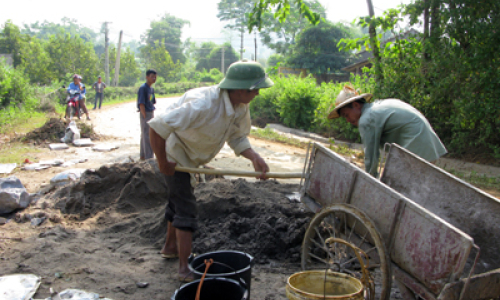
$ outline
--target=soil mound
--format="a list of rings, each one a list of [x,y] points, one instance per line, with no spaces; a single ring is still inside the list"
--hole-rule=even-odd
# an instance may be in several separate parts
[[[286,197],[299,189],[297,184],[280,184],[275,181],[249,183],[242,179],[232,181],[224,179],[216,179],[210,182],[199,184],[195,189],[195,194],[198,200],[198,222],[199,230],[194,233],[193,249],[194,253],[204,253],[223,249],[238,250],[254,255],[257,263],[266,263],[270,260],[277,260],[283,262],[298,262],[300,258],[300,248],[306,228],[312,214],[306,211],[303,205],[295,200],[290,200]],[[149,160],[144,162],[119,164],[104,166],[97,170],[85,172],[80,181],[60,188],[46,196],[62,213],[80,220],[95,218],[103,234],[120,235],[119,247],[125,247],[129,243],[138,243],[152,245],[160,249],[164,241],[166,226],[164,215],[167,188],[163,176],[159,171],[154,160]]]
[[[51,143],[60,143],[60,139],[65,136],[65,130],[67,126],[67,121],[62,119],[56,118],[51,118],[41,127],[35,129],[25,135],[22,139],[23,141],[40,145]],[[80,131],[81,138],[86,138],[97,139],[100,137],[96,134],[95,134],[92,126],[82,122],[76,122],[77,126]]]

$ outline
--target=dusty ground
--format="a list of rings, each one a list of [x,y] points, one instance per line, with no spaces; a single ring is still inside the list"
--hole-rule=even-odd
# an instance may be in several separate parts
[[[149,162],[137,163],[139,155],[139,118],[133,102],[97,111],[91,111],[92,123],[101,138],[97,143],[118,144],[119,148],[110,152],[96,152],[88,148],[73,147],[62,151],[51,151],[47,148],[37,155],[38,160],[86,158],[87,162],[72,167],[89,169],[82,182],[51,191],[31,207],[17,214],[18,222],[12,221],[0,227],[0,275],[19,273],[30,273],[42,276],[42,284],[34,299],[43,299],[49,296],[49,287],[61,291],[68,288],[84,289],[112,299],[169,299],[179,286],[177,278],[177,260],[164,260],[158,254],[164,240],[165,226],[163,218],[165,189],[159,175]],[[285,290],[286,278],[299,270],[300,246],[306,226],[311,216],[291,195],[298,190],[299,180],[256,182],[251,179],[225,178],[199,185],[195,190],[199,203],[200,229],[194,236],[194,252],[201,253],[223,249],[241,250],[255,256],[257,263],[253,268],[251,299],[286,299]],[[273,172],[302,172],[306,150],[262,140],[250,139],[254,149],[265,158]],[[68,168],[54,167],[40,171],[16,171],[14,175],[19,178],[31,193],[47,185],[52,177]],[[226,146],[210,165],[219,168],[252,170],[248,160],[234,156]],[[30,225],[29,217],[47,218],[38,228]],[[159,112],[172,100],[162,99],[159,103]],[[391,299],[401,299],[398,290],[393,289]],[[138,288],[137,282],[148,282],[148,288]]]
[[[32,273],[43,277],[41,286],[34,298],[43,299],[49,296],[49,287],[61,291],[67,288],[85,289],[113,299],[168,299],[179,286],[177,278],[177,260],[163,260],[158,253],[164,240],[165,226],[163,220],[164,190],[155,173],[140,163],[122,163],[138,159],[139,120],[133,103],[105,109],[91,114],[96,131],[103,136],[97,143],[118,143],[120,148],[110,152],[96,152],[88,148],[72,147],[68,150],[54,151],[45,148],[37,156],[37,160],[87,158],[87,162],[75,165],[74,168],[89,168],[84,184],[78,184],[49,192],[34,205],[16,214],[20,223],[12,221],[0,227],[0,258],[2,266],[0,275],[19,273]],[[200,229],[195,236],[193,249],[197,254],[222,249],[240,250],[254,255],[259,263],[253,266],[252,299],[285,299],[285,282],[287,277],[299,270],[300,245],[310,214],[295,200],[289,200],[286,196],[298,191],[299,180],[256,182],[251,179],[230,179],[198,185],[196,192],[200,205]],[[305,157],[305,150],[261,140],[251,139],[252,146],[266,159],[273,172],[301,172]],[[69,168],[54,167],[39,171],[17,171],[13,174],[22,180],[30,192],[35,192],[46,186],[54,175]],[[234,156],[229,148],[224,148],[211,165],[220,168],[252,170],[248,161]],[[47,218],[38,228],[30,225],[29,219],[34,217]],[[149,282],[148,288],[137,288],[136,282]]]

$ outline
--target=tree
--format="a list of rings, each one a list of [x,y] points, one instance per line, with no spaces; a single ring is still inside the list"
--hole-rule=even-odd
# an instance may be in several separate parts
[[[283,21],[276,19],[271,12],[265,12],[263,18],[263,25],[260,33],[261,41],[267,46],[280,54],[287,55],[291,45],[295,43],[296,36],[304,29],[308,26],[309,22],[300,15],[299,9],[294,6],[290,6],[290,15]],[[326,16],[325,8],[320,4],[318,0],[311,0],[305,2],[314,12],[320,14],[324,19]]]
[[[2,29],[0,36],[0,53],[12,54],[13,58],[13,62],[14,68],[21,64],[22,61],[20,53],[22,47],[27,39],[26,35],[22,34],[18,26],[14,25],[11,20],[7,20]]]
[[[35,83],[45,85],[49,85],[53,80],[57,78],[50,72],[49,67],[51,63],[51,59],[46,50],[45,49],[45,43],[36,38],[29,38],[29,39],[20,50],[21,62],[18,67],[27,75],[31,83]]]
[[[173,82],[178,76],[180,67],[180,63],[176,64],[173,61],[168,51],[164,45],[164,41],[158,41],[152,46],[148,45],[142,48],[141,49],[141,54],[145,57],[146,67],[148,69],[152,68],[156,70],[158,75],[163,78],[168,82]]]
[[[196,70],[200,71],[203,69],[208,70],[215,69],[213,68],[220,70],[223,74],[231,64],[239,59],[238,55],[233,47],[228,43],[226,43],[222,45],[215,45],[210,51],[206,57],[200,58],[196,66]],[[224,70],[221,70],[222,64],[222,49],[224,49]]]
[[[260,31],[262,29],[264,16],[266,12],[271,10],[276,7],[274,17],[279,19],[281,22],[285,20],[289,17],[291,8],[290,2],[294,2],[299,11],[300,15],[304,16],[312,25],[318,25],[321,19],[321,15],[312,11],[305,0],[260,0],[255,5],[252,12],[249,16],[248,27],[250,31],[254,28],[256,28]],[[376,32],[376,24],[372,20],[374,17],[373,5],[371,0],[367,0],[367,4],[369,12],[369,17],[364,20],[369,24],[370,42],[371,48],[374,54],[375,60],[374,64],[377,71],[376,75],[376,80],[379,81],[383,80],[382,71],[380,67],[380,60],[379,45]]]
[[[55,35],[61,32],[69,33],[72,37],[78,35],[86,42],[91,42],[95,43],[99,33],[92,30],[92,29],[79,25],[75,19],[71,19],[64,16],[61,20],[62,24],[58,24],[46,21],[42,23],[38,21],[29,25],[25,24],[22,33],[30,35],[30,36],[45,40],[48,40],[50,36]]]
[[[68,80],[67,75],[76,73],[82,75],[85,83],[96,77],[98,73],[97,69],[98,63],[98,58],[94,51],[92,43],[86,42],[77,35],[72,37],[69,33],[59,33],[54,36],[50,36],[45,48],[51,60],[49,67],[49,69],[53,77],[59,80]]]
[[[120,55],[120,69],[119,82],[120,86],[134,86],[137,81],[141,75],[133,50],[127,47]]]
[[[202,42],[200,46],[201,47],[196,47],[192,50],[193,54],[193,59],[197,62],[196,65],[195,69],[199,71],[203,69],[211,70],[209,69],[210,62],[208,61],[208,57],[211,52],[218,47],[220,46],[215,43],[210,41],[211,42]]]
[[[174,62],[179,62],[183,63],[187,60],[183,53],[181,37],[182,27],[187,24],[191,24],[188,21],[174,17],[167,13],[157,21],[152,21],[150,27],[141,38],[144,43],[152,48],[160,47],[159,46],[161,42],[162,47],[168,51],[169,55]]]
[[[217,16],[221,21],[230,22],[225,27],[239,32],[241,40],[240,57],[243,58],[243,54],[244,44],[243,45],[245,31],[248,23],[249,22],[248,15],[252,10],[254,6],[255,0],[221,0],[218,4],[218,8],[219,12]]]
[[[347,60],[350,54],[346,52],[340,52],[337,46],[339,40],[348,36],[350,31],[343,25],[339,24],[333,24],[327,21],[323,21],[317,26],[310,26],[299,34],[296,45],[293,46],[291,55],[287,59],[287,64],[297,68],[306,68],[312,73],[320,74],[324,73],[337,72],[343,67],[347,65]]]

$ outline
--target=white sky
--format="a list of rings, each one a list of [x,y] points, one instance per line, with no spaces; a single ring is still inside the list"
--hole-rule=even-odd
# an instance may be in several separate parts
[[[13,23],[19,26],[45,20],[56,23],[60,23],[62,17],[76,19],[78,23],[99,32],[102,23],[106,21],[110,22],[110,41],[117,44],[119,31],[124,30],[124,42],[133,39],[140,40],[140,35],[144,33],[149,27],[151,21],[159,19],[164,13],[169,13],[176,17],[190,21],[191,25],[183,28],[183,39],[190,37],[193,41],[198,42],[205,40],[211,40],[217,43],[228,41],[229,35],[221,32],[225,23],[220,22],[217,16],[217,3],[221,0],[177,0],[173,1],[163,0],[147,0],[143,2],[98,0],[89,0],[78,2],[67,0],[3,0],[0,16],[0,25],[4,24],[6,20],[11,19]],[[319,0],[327,10],[327,19],[335,22],[340,21],[351,22],[355,17],[368,15],[366,0]],[[411,0],[372,0],[376,15],[381,15],[385,9],[397,7],[401,3],[410,3]],[[237,40],[237,35],[233,34],[232,40]]]
[[[60,23],[61,18],[66,17],[77,20],[80,24],[98,31],[104,21],[110,21],[111,39],[118,39],[119,30],[124,30],[125,39],[139,39],[149,26],[151,20],[157,19],[166,12],[174,16],[191,22],[191,26],[185,26],[183,30],[183,38],[190,37],[195,41],[206,39],[223,42],[224,38],[221,30],[225,24],[220,22],[217,16],[217,3],[221,0],[150,0],[136,2],[100,0],[89,0],[78,2],[67,0],[16,0],[12,1],[4,0],[0,14],[0,25],[4,24],[6,20],[10,19],[18,26],[46,20],[51,22]],[[319,0],[327,10],[327,19],[335,22],[341,20],[351,22],[355,17],[369,15],[365,0]],[[411,0],[372,0],[375,8],[375,14],[380,15],[385,9],[397,7],[400,3],[409,3]]]

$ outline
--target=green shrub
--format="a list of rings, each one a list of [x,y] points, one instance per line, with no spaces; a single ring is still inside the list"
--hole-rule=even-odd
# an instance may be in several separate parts
[[[316,85],[316,81],[313,77],[301,78],[292,75],[288,80],[284,80],[282,84],[282,88],[276,99],[277,109],[281,119],[284,125],[294,128],[298,128],[308,130],[312,128],[312,124],[314,120],[314,113],[321,98],[320,92]]]

